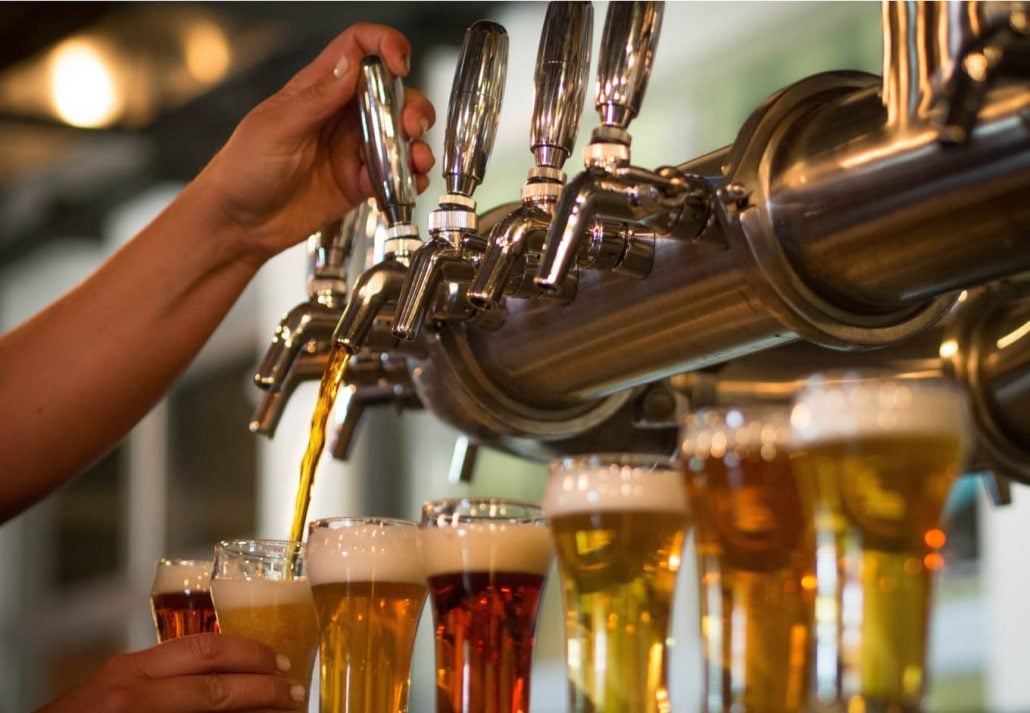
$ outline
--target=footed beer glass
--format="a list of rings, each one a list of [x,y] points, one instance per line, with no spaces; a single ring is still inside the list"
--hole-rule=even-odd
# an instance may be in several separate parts
[[[320,632],[320,713],[402,713],[408,709],[409,676],[414,641],[427,590],[417,551],[417,524],[408,521],[382,518],[345,517],[313,521],[309,526],[306,561]]]
[[[528,713],[530,673],[537,615],[553,553],[550,535],[539,506],[511,500],[470,498],[426,502],[419,531],[419,553],[428,579],[433,610],[435,635],[437,713]]]
[[[933,572],[944,562],[937,550],[945,539],[940,529],[942,508],[956,474],[960,472],[969,441],[965,401],[955,386],[942,380],[841,374],[814,377],[798,397],[792,415],[792,440],[798,450],[793,461],[806,498],[805,517],[814,528],[817,545],[817,576],[815,683],[815,710],[839,712],[860,710],[869,713],[914,713],[920,710],[926,683],[926,652]]]
[[[556,544],[566,614],[567,664],[571,710],[577,713],[649,713],[669,711],[666,648],[675,584],[689,519],[687,499],[681,474],[668,462],[658,462],[654,457],[617,454],[570,458],[553,461],[543,504]]]
[[[814,537],[809,523],[803,518],[801,493],[789,459],[790,411],[788,406],[757,407],[701,410],[687,415],[681,431],[680,462],[694,519],[705,687],[702,710],[712,713],[797,713],[804,710],[809,686],[815,581]]]

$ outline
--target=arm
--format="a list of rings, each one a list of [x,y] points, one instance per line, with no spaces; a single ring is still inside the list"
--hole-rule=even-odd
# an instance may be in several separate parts
[[[406,75],[410,47],[402,35],[386,27],[364,24],[346,30],[281,90],[250,112],[213,160],[165,211],[78,287],[0,339],[0,523],[52,491],[110,448],[149,410],[199,350],[265,260],[301,240],[372,193],[362,164],[360,125],[354,99],[360,60],[366,53],[379,53],[393,72]],[[419,137],[434,119],[432,105],[417,92],[408,92],[403,123],[410,137]],[[416,141],[411,152],[419,189],[423,191],[434,158],[426,145]]]

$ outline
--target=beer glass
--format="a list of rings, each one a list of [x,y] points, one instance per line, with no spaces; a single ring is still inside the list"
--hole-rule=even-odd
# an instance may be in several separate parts
[[[802,516],[802,499],[789,457],[790,411],[787,405],[703,410],[688,414],[681,429],[680,463],[686,482],[688,499],[694,518],[705,685],[703,710],[723,713],[795,713],[804,709],[809,685],[815,581],[814,539],[810,526]]]
[[[552,462],[543,505],[555,540],[566,613],[567,664],[572,712],[645,713],[671,710],[668,698],[666,648],[674,589],[689,518],[683,478],[669,461],[659,462],[656,457],[616,454],[568,458]]]
[[[150,597],[152,613],[159,642],[187,635],[206,632],[218,632],[218,626],[210,592],[210,582],[213,563],[208,560],[160,559],[157,564]]]
[[[426,595],[426,586],[417,551],[417,525],[413,522],[381,518],[331,518],[310,522],[305,558],[320,631],[320,713],[394,713],[407,711],[410,668],[415,635]]]
[[[318,630],[310,585],[306,575],[302,543],[274,540],[236,540],[220,542],[215,548],[214,567],[211,590],[221,632],[253,638],[289,658],[291,666],[286,675],[309,690],[318,640]]]
[[[435,626],[437,713],[524,713],[529,710],[530,669],[538,611],[553,552],[550,536],[539,506],[510,500],[469,498],[426,502],[423,509],[418,538],[420,558],[428,579]]]
[[[955,386],[941,380],[897,378],[856,374],[838,374],[813,377],[798,396],[792,415],[792,437],[797,450],[795,465],[806,499],[805,517],[814,525],[817,547],[817,568],[815,709],[830,711],[903,712],[919,710],[926,683],[925,666],[932,574],[944,561],[936,549],[944,543],[940,522],[944,501],[963,461],[969,439],[965,402]]]

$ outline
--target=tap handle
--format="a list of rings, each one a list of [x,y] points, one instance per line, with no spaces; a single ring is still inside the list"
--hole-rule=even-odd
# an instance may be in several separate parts
[[[598,65],[596,106],[604,125],[626,130],[630,122],[639,111],[648,81],[659,34],[664,2],[613,2],[609,4],[603,34]]]
[[[404,91],[400,78],[394,78],[377,55],[369,55],[362,60],[359,90],[361,123],[363,132],[366,166],[379,208],[394,238],[418,233],[411,222],[416,193],[413,179],[409,166],[408,147],[402,131],[401,118]]]
[[[537,165],[560,169],[570,154],[575,143],[589,73],[593,19],[591,2],[549,2],[539,46],[534,77],[535,99],[531,124],[530,141]]]
[[[476,22],[467,29],[453,83],[450,98],[445,142],[443,171],[448,193],[459,194],[469,198],[483,178],[496,133],[505,81],[508,49],[508,38],[505,29],[497,23],[482,20]]]

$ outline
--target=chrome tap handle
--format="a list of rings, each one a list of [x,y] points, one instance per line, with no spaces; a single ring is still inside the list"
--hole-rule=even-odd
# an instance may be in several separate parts
[[[370,55],[362,59],[359,83],[360,110],[366,165],[379,209],[384,216],[390,238],[417,237],[417,229],[412,223],[412,212],[416,198],[416,190],[409,166],[408,147],[401,125],[404,92],[401,80],[393,77],[378,56]]]
[[[596,105],[603,125],[625,130],[639,111],[649,78],[660,29],[664,2],[613,2],[609,4],[603,34],[598,64]]]
[[[539,45],[534,78],[535,96],[530,133],[531,148],[537,165],[560,169],[570,154],[575,143],[589,74],[593,19],[591,2],[549,2]]]
[[[508,49],[508,38],[505,29],[497,23],[482,20],[474,23],[466,31],[450,97],[445,142],[443,171],[448,193],[470,197],[483,178],[496,133],[505,81]]]

